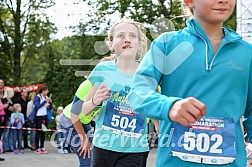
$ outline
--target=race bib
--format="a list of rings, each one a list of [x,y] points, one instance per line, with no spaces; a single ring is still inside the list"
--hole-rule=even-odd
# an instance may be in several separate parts
[[[143,134],[144,132],[145,118],[141,115],[135,112],[127,105],[122,105],[121,103],[117,102],[107,101],[106,110],[103,122],[102,129],[105,130],[110,131],[114,133],[122,135],[136,138],[140,138]]]
[[[236,135],[235,130],[235,124],[233,119],[229,118],[202,117],[203,118],[191,125],[186,127],[178,123],[174,123],[173,126],[174,130],[172,138],[172,152],[173,156],[177,156],[184,161],[188,161],[197,163],[212,164],[225,164],[232,163],[235,159],[236,155],[235,144]]]

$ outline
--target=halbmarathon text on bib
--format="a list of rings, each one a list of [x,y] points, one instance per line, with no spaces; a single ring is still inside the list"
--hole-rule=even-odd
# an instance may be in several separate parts
[[[173,156],[177,156],[179,158],[184,161],[188,161],[197,163],[212,164],[228,164],[234,161],[236,156],[235,143],[236,136],[235,131],[235,124],[232,118],[203,117],[203,118],[191,125],[186,127],[178,123],[174,123],[173,126],[174,130],[172,138],[172,152]]]

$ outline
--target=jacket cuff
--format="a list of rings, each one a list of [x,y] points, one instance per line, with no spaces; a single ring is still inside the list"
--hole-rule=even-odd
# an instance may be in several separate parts
[[[174,103],[182,99],[183,98],[173,97],[169,97],[169,101],[166,102],[162,109],[161,115],[162,115],[163,120],[171,122],[174,122],[170,119],[169,115],[170,109]]]

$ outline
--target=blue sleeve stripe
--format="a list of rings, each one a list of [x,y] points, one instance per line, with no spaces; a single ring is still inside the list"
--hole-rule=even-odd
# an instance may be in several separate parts
[[[77,96],[74,96],[73,104],[71,109],[71,113],[76,114],[74,115],[79,115],[80,114],[82,110],[82,106],[84,102],[85,101],[80,100]]]
[[[81,99],[76,96],[74,96],[73,103],[73,104],[80,100]]]

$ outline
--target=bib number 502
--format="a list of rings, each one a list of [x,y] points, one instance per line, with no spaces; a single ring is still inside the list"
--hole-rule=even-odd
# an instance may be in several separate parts
[[[119,126],[121,129],[132,128],[130,129],[134,131],[136,128],[136,119],[132,119],[131,122],[128,117],[121,117],[118,115],[114,115],[113,113],[111,124],[112,126],[117,127]]]
[[[183,145],[185,150],[189,151],[193,151],[196,148],[199,152],[203,153],[205,152],[216,153],[221,154],[223,149],[217,148],[222,144],[223,140],[222,136],[218,134],[214,134],[210,136],[209,135],[205,133],[201,133],[196,135],[195,133],[191,132],[185,132],[184,137],[184,143]],[[211,146],[210,145],[211,142],[214,142]]]

